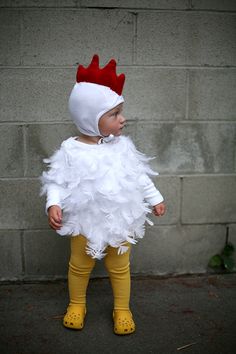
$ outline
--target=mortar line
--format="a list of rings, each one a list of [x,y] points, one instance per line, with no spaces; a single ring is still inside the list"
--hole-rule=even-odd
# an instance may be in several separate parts
[[[234,171],[236,174],[236,146],[234,149]],[[236,140],[236,130],[234,136],[235,136],[234,139],[235,142]]]
[[[132,49],[132,64],[134,64],[135,65],[137,61],[137,21],[138,13],[136,12],[132,12],[133,20],[133,32]]]
[[[204,222],[206,223],[202,222],[203,223],[199,222],[192,222],[194,223],[185,222],[181,223],[181,226],[226,226],[226,225],[228,222],[221,221],[223,222],[216,222],[213,221],[209,222]],[[236,224],[235,222],[230,222],[230,224]]]
[[[225,226],[229,228],[228,224],[232,225],[236,225],[236,222],[232,222],[228,223],[224,222],[217,222],[219,223],[214,222],[200,223],[195,222],[190,224],[191,223],[186,223],[174,222],[176,223],[171,223],[155,224],[152,226],[146,226],[146,231],[152,229],[153,227],[156,228],[170,227],[179,226],[187,226],[191,227],[200,226]],[[25,261],[25,255],[24,238],[24,234],[25,230],[15,228],[13,229],[8,229],[2,228],[4,229],[0,229],[2,231],[8,232],[13,231],[20,231],[23,239],[22,246],[23,246],[24,258],[24,263]],[[48,227],[49,228],[44,227],[46,228],[29,228],[28,227],[27,232],[54,232],[53,230]],[[69,237],[63,239],[68,239],[69,241]]]
[[[24,232],[22,229],[20,232],[20,241],[21,255],[21,259],[22,273],[23,278],[25,275],[25,256],[24,241]]]
[[[23,15],[24,17],[23,12],[22,10],[19,10],[20,18],[20,66],[23,65],[23,51],[22,47],[23,39]]]
[[[135,8],[118,6],[120,7],[111,7],[107,6],[102,7],[94,6],[89,7],[80,5],[77,6],[77,2],[75,5],[67,6],[47,6],[49,7],[43,6],[35,7],[31,6],[13,7],[5,6],[0,8],[5,9],[16,11],[20,9],[26,11],[37,11],[40,9],[45,10],[62,11],[60,10],[67,11],[78,11],[76,12],[85,11],[89,11],[93,10],[102,11],[108,10],[113,11],[120,11],[125,12],[129,11],[150,12],[154,12],[163,13],[161,12],[170,13],[185,13],[189,14],[194,13],[219,14],[224,13],[231,15],[235,15],[236,11],[227,9],[223,10],[217,9],[201,9],[197,8],[197,9],[187,7],[182,9],[168,8],[151,8],[139,7]]]
[[[200,65],[189,65],[185,64],[175,65],[177,64],[169,65],[147,64],[137,64],[131,63],[133,64],[119,64],[119,68],[128,68],[130,67],[135,69],[136,68],[149,69],[147,68],[166,69],[175,69],[184,70],[188,69],[195,70],[223,70],[227,69],[228,70],[232,69],[232,70],[236,69],[236,65],[221,65],[223,66],[215,65],[208,66]],[[46,64],[44,65],[0,65],[0,70],[3,69],[10,69],[8,70],[15,69],[33,69],[31,70],[38,69],[48,69],[52,70],[69,69],[73,69],[77,67],[79,65],[48,65]]]
[[[226,246],[229,242],[229,227],[230,226],[226,225],[226,235],[225,244]]]
[[[23,139],[23,172],[24,178],[27,174],[28,170],[28,165],[27,150],[27,146],[28,132],[27,125],[22,125]]]
[[[37,7],[29,6],[28,7],[24,6],[19,7],[9,6],[0,7],[0,9],[5,9],[13,11],[31,11],[46,10],[44,11],[50,10],[59,12],[60,10],[67,11],[75,11],[79,12],[84,11],[88,12],[92,10],[98,11],[103,11],[107,10],[112,11],[119,11],[126,12],[137,11],[141,13],[156,13],[154,12],[161,13],[184,13],[190,16],[192,13],[207,14],[213,15],[218,14],[225,14],[235,16],[236,12],[235,10],[223,9],[222,10],[218,9],[198,9],[190,8],[189,5],[185,8],[180,9],[168,8],[146,8],[141,7],[137,8],[127,7],[98,7],[94,6],[88,7],[80,5],[76,1],[75,5],[67,6],[63,6],[57,7],[59,6],[41,6]]]
[[[183,178],[185,177],[181,176],[180,177],[180,194],[179,209],[180,207],[179,216],[180,224],[182,227],[183,223],[182,217],[183,201]]]
[[[173,120],[147,120],[143,119],[131,118],[132,119],[127,119],[127,122],[132,124],[138,122],[138,123],[147,124],[200,124],[227,124],[229,123],[236,124],[236,121],[232,119],[230,120],[193,120],[189,119],[189,120],[185,119],[177,120],[179,119]],[[21,121],[9,122],[11,121],[6,121],[4,122],[0,122],[0,126],[9,125],[23,126],[34,125],[52,125],[56,124],[67,125],[73,125],[73,122],[69,121],[43,121],[45,122],[31,121],[25,122]]]
[[[161,174],[157,177],[160,178],[174,178],[172,177],[181,178],[193,178],[210,177],[208,178],[217,177],[215,178],[224,177],[226,178],[231,177],[235,177],[236,175],[236,173],[235,172],[229,173],[226,174],[222,172],[220,173],[201,173],[189,174],[185,173],[177,174],[172,173],[172,172],[168,174],[169,173],[163,173],[163,175],[160,171]],[[39,179],[39,176],[32,176],[14,177],[10,177],[6,176],[8,177],[0,177],[0,181],[24,181],[28,180],[35,181]]]
[[[186,97],[185,95],[186,99],[185,115],[186,120],[189,121],[189,97],[190,83],[189,74],[190,76],[189,70],[186,70]]]
[[[0,177],[0,181],[25,181],[32,180],[30,181],[38,180],[39,177],[38,176],[32,177],[25,176],[23,177]]]

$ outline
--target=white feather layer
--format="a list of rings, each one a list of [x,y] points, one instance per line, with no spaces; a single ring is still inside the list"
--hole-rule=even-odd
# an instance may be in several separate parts
[[[49,170],[43,173],[41,179],[42,185],[41,194],[47,194],[49,198],[51,193],[57,191],[63,212],[63,227],[56,232],[62,236],[67,235],[74,236],[82,233],[87,239],[87,252],[91,257],[99,259],[104,257],[107,246],[117,247],[119,255],[126,252],[128,248],[124,246],[124,242],[136,243],[138,239],[143,238],[145,221],[150,222],[146,215],[150,212],[149,204],[144,200],[145,196],[143,184],[143,178],[148,175],[158,175],[148,165],[149,158],[137,151],[129,137],[122,136],[107,144],[95,145],[90,145],[79,142],[72,137],[63,142],[60,149],[49,158],[44,160],[49,166]]]

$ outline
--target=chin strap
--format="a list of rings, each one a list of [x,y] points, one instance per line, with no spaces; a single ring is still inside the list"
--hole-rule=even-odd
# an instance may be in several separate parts
[[[108,135],[110,136],[100,138],[97,144],[108,143],[114,139],[116,137],[112,134]]]

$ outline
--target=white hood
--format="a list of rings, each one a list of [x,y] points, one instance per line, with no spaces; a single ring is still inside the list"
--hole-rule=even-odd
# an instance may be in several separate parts
[[[115,92],[108,87],[103,85],[85,82],[81,82],[75,84],[70,95],[69,100],[69,111],[73,120],[80,132],[86,135],[93,136],[102,136],[99,130],[98,123],[101,116],[118,105],[124,102],[123,96],[120,96]]]

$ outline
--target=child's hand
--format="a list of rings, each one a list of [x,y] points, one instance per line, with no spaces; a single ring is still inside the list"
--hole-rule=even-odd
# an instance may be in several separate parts
[[[154,206],[153,207],[153,213],[157,216],[163,216],[165,214],[166,208],[165,204],[163,202],[158,204]]]
[[[57,205],[53,205],[49,207],[48,212],[48,219],[49,225],[52,229],[57,230],[59,230],[62,226],[62,212],[61,208]]]

